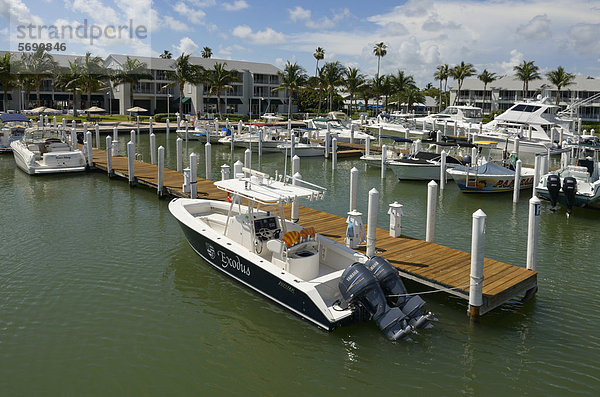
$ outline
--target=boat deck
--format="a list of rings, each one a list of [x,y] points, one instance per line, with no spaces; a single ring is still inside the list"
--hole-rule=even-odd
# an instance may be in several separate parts
[[[402,276],[431,288],[446,292],[468,300],[470,279],[470,254],[437,244],[404,236],[396,238],[389,236],[389,230],[377,228],[376,235],[376,252],[385,258],[398,269]],[[491,259],[484,258],[483,304],[478,313],[482,315],[510,300],[537,289],[537,272]],[[347,226],[346,218],[305,207],[300,207],[300,225],[314,227],[318,233],[343,244]],[[157,166],[140,161],[134,161],[134,171],[137,184],[157,189]],[[164,168],[165,194],[174,197],[189,197],[182,190],[184,178],[182,173]],[[198,198],[218,200],[226,200],[226,194],[214,186],[213,181],[197,178]],[[112,157],[114,175],[128,179],[127,157]],[[106,151],[94,149],[93,154],[95,168],[107,171]],[[358,249],[364,252],[365,246]]]

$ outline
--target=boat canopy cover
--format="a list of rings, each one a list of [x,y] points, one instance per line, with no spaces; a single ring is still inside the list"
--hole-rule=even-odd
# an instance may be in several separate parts
[[[469,173],[472,174],[476,173],[480,175],[514,175],[515,171],[498,164],[494,162],[487,162],[487,163],[473,167],[469,167]],[[454,168],[457,170],[465,170],[465,167]]]
[[[319,199],[323,197],[325,189],[314,185],[315,189],[309,188],[305,186],[293,185],[253,175],[251,178],[246,177],[219,181],[214,183],[216,187],[233,195],[238,195],[256,202],[267,204],[274,204],[280,202],[291,202],[295,197],[311,199]],[[305,183],[303,180],[299,182]]]
[[[394,136],[387,136],[382,135],[381,138],[390,139],[395,141],[396,142],[413,142],[413,140],[409,138],[400,137]]]
[[[19,113],[2,113],[4,114],[0,114],[0,120],[3,122],[30,122],[30,119],[29,119],[25,116]]]

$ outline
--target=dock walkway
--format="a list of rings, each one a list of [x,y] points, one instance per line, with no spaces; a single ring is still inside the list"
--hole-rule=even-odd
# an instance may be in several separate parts
[[[470,272],[470,254],[437,244],[404,236],[400,237],[391,237],[388,230],[377,228],[376,235],[376,252],[397,268],[402,276],[428,287],[446,292],[467,300],[469,296]],[[482,315],[510,300],[530,292],[535,292],[537,288],[537,272],[491,259],[484,258],[483,304],[478,311]],[[343,244],[347,226],[346,218],[301,206],[299,215],[301,225],[314,227],[318,233]],[[158,166],[140,161],[134,161],[134,172],[137,184],[157,189],[158,183]],[[165,168],[164,173],[165,194],[174,197],[189,197],[182,190],[184,178],[182,173]],[[213,181],[197,178],[198,198],[225,200],[226,194],[214,186]],[[112,157],[113,175],[128,179],[127,157]],[[107,160],[106,151],[93,149],[94,167],[99,170],[107,171]],[[364,247],[358,249],[364,251]]]

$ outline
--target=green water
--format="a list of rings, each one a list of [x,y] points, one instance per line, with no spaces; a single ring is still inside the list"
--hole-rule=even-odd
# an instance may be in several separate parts
[[[389,342],[373,323],[357,324],[326,333],[213,270],[193,253],[173,217],[154,191],[142,187],[130,188],[124,180],[112,179],[101,173],[31,177],[17,169],[11,155],[0,157],[0,222],[2,226],[0,272],[0,394],[8,396],[35,395],[270,395],[399,395],[412,392],[427,395],[590,395],[600,388],[600,307],[597,302],[600,211],[577,209],[569,220],[562,209],[554,215],[544,203],[540,224],[538,294],[534,300],[523,303],[514,300],[472,324],[466,315],[466,301],[442,294],[422,295],[439,320],[434,329],[419,332],[412,342]],[[435,242],[469,252],[472,214],[480,207],[487,215],[486,256],[523,267],[526,259],[527,192],[514,207],[511,195],[481,196],[461,194],[452,182],[438,201]],[[404,205],[403,234],[425,238],[426,183],[397,183],[391,171],[382,182],[378,169],[367,169],[357,160],[339,160],[337,173],[331,172],[331,162],[318,158],[300,160],[303,178],[329,187],[327,200],[307,204],[342,216],[347,212],[350,169],[355,166],[360,170],[359,209],[366,214],[368,190],[380,190],[379,227],[388,227],[387,205],[396,200]],[[259,163],[256,155],[253,166],[271,174],[284,167],[281,154],[265,154]],[[228,149],[213,144],[213,178],[218,177],[220,164],[232,162]],[[166,163],[174,168],[175,136],[171,134]],[[199,164],[204,165],[203,145],[191,142],[186,150],[199,152]],[[140,146],[145,160],[149,160],[147,136],[142,136]],[[166,146],[164,133],[157,135],[158,144]],[[419,285],[409,284],[410,291],[423,291]],[[236,150],[235,159],[243,158],[243,150]]]

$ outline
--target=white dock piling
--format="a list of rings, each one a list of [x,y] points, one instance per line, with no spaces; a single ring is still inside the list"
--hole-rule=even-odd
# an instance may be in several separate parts
[[[153,118],[151,117],[149,117],[149,133],[150,135],[153,134]]]
[[[353,144],[354,144],[354,138],[355,128],[355,124],[351,124],[350,127],[350,143]]]
[[[292,169],[291,170],[291,174],[294,175],[299,172],[300,172],[300,157],[296,155],[294,155],[291,162]]]
[[[88,162],[89,167],[92,168],[94,165],[93,161],[92,148],[92,137],[91,132],[88,131],[86,135],[87,139],[86,147]]]
[[[336,170],[337,168],[337,139],[335,136],[332,140],[332,170]]]
[[[166,140],[168,143],[170,131],[170,125],[168,117],[166,120]]]
[[[401,218],[403,215],[403,205],[396,202],[389,204],[388,214],[390,215],[390,219],[389,232],[391,237],[401,237]]]
[[[243,172],[242,170],[244,166],[244,164],[239,160],[235,162],[233,169],[234,169],[234,173],[233,177],[236,178],[240,178],[238,177],[243,176]]]
[[[518,160],[520,157],[520,139],[519,137],[515,137],[514,142],[514,152]]]
[[[527,252],[527,258],[526,269],[536,271],[538,238],[539,232],[539,226],[541,207],[541,200],[534,195],[529,201],[528,235]]]
[[[368,208],[367,240],[366,254],[369,258],[375,255],[376,241],[376,236],[377,214],[379,198],[379,192],[374,188],[369,191]]]
[[[71,127],[72,129],[76,129],[76,120],[72,120],[71,125]]]
[[[514,203],[518,203],[519,199],[520,191],[521,177],[522,165],[522,161],[517,159],[516,166],[514,180],[513,202]]]
[[[442,133],[439,129],[436,133],[436,142],[441,142],[442,140]],[[441,153],[442,149],[440,145],[436,145],[436,153],[439,154]]]
[[[189,124],[187,119],[185,122],[185,138],[186,144],[189,140]]]
[[[183,160],[182,162],[183,150],[182,140],[179,136],[176,141],[176,154],[177,172],[182,172],[183,168]]]
[[[229,165],[225,164],[224,163],[221,167],[221,180],[225,180],[230,179],[230,169]]]
[[[259,158],[262,158],[263,144],[263,138],[264,130],[261,128],[258,133],[258,154]]]
[[[73,127],[71,130],[71,148],[72,150],[76,150],[77,148],[77,138],[76,129]]]
[[[350,189],[349,208],[349,212],[353,211],[357,209],[357,196],[358,180],[358,176],[359,170],[355,167],[353,167],[350,172]]]
[[[152,165],[156,165],[156,138],[154,133],[150,134],[150,160]]]
[[[139,140],[140,130],[140,118],[138,114],[136,117],[137,134]]]
[[[290,145],[290,158],[293,158],[295,155],[296,134],[292,133],[290,139],[291,144]]]
[[[287,122],[287,125],[288,135],[291,134],[291,129],[292,131],[291,124],[291,118],[289,118]]]
[[[181,117],[179,113],[177,113],[177,129],[180,129],[181,119]]]
[[[370,144],[371,136],[367,136],[365,140],[365,156],[370,156]]]
[[[109,134],[106,138],[106,145],[107,151],[106,149],[107,161],[107,172],[110,178],[111,175],[112,177],[113,172],[112,167],[112,149],[111,151],[112,144],[112,139],[110,135]]]
[[[380,125],[378,129],[378,144],[381,148],[382,144],[382,139],[383,131],[383,127]]]
[[[292,203],[291,218],[292,222],[297,223],[298,223],[299,219],[299,198],[295,195]],[[294,174],[293,175],[293,185],[299,185],[298,181],[302,180],[301,174],[298,172]]]
[[[325,137],[325,150],[324,157],[327,158],[329,157],[330,147],[331,141],[330,137],[331,139],[329,128],[326,132]]]
[[[251,169],[251,153],[252,153],[250,149],[246,149],[244,153],[244,167],[248,169]],[[247,174],[246,177],[247,177],[251,176]]]
[[[437,190],[438,184],[433,180],[428,183],[427,207],[426,230],[426,242],[433,242],[435,227]]]
[[[386,146],[385,144],[381,146],[381,179],[385,179],[386,175],[386,171],[387,167],[386,165],[387,155],[387,144]]]
[[[157,193],[160,199],[164,194],[164,169],[165,151],[164,147],[161,145],[158,149],[158,176]]]
[[[444,136],[448,135],[447,134],[447,130],[448,122],[447,120],[444,120],[443,135]]]
[[[194,199],[197,198],[197,157],[196,153],[192,152],[190,155],[190,197]]]
[[[446,171],[447,160],[446,162],[447,157],[447,153],[443,150],[442,150],[440,158],[440,192],[444,190],[445,188],[447,174]]]
[[[206,178],[207,180],[211,180],[212,176],[211,170],[212,166],[212,147],[210,142],[205,143],[205,168],[206,174],[205,172]]]
[[[190,193],[190,185],[191,187],[190,181],[191,169],[188,167],[183,170],[184,180],[184,182],[182,186],[182,189],[183,193]]]
[[[486,222],[487,215],[480,209],[473,213],[472,228],[471,261],[469,300],[469,316],[473,318],[478,317],[480,313],[480,309],[483,304],[483,297],[482,293],[485,238]]]
[[[535,196],[535,189],[538,184],[540,179],[541,163],[541,157],[536,155],[534,161],[534,176],[533,187],[533,191],[532,195]]]
[[[134,173],[134,168],[135,148],[135,144],[131,141],[130,140],[127,144],[128,169],[128,177],[129,185],[134,187],[136,183]]]

